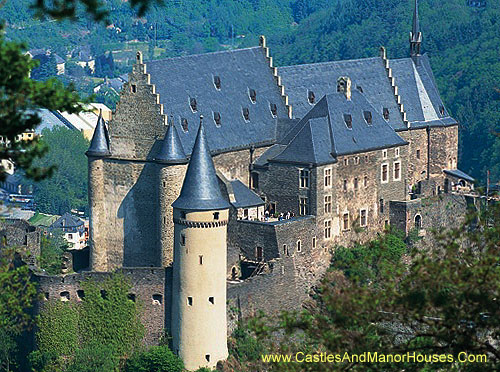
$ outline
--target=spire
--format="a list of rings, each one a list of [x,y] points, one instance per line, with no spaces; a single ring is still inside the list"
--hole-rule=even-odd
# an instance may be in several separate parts
[[[413,18],[412,30],[410,34],[410,54],[412,58],[417,57],[420,55],[421,44],[422,40],[422,34],[420,30],[418,10],[418,0],[415,0],[415,4]]]
[[[187,162],[187,158],[185,154],[184,150],[176,129],[172,120],[168,127],[158,155],[155,159],[158,162],[168,164],[179,164]]]
[[[229,209],[229,203],[222,197],[214,165],[206,139],[204,127],[202,122],[203,116],[200,116],[200,125],[184,180],[180,195],[172,205],[175,208],[193,210],[212,210]]]
[[[98,119],[91,142],[89,148],[86,153],[88,157],[89,156],[102,157],[111,155],[109,148],[109,137],[107,129],[103,119],[102,118],[102,110],[100,110]]]

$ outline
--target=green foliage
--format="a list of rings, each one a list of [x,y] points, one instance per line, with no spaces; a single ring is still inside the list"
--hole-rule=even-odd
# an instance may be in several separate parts
[[[112,372],[116,371],[119,365],[119,361],[116,356],[112,347],[96,343],[94,344],[90,344],[83,348],[76,351],[75,356],[72,362],[69,366],[66,372]]]
[[[47,274],[52,275],[56,275],[61,273],[61,265],[63,254],[68,246],[67,241],[63,238],[62,233],[54,231],[51,236],[42,235],[41,240],[40,268],[44,270]]]
[[[34,164],[38,167],[47,167],[55,165],[57,170],[50,179],[46,179],[36,183],[34,189],[34,197],[38,212],[63,215],[63,213],[68,212],[72,209],[84,210],[87,206],[87,194],[88,180],[87,161],[85,153],[90,143],[83,136],[81,132],[59,126],[51,129],[44,129],[42,132],[42,138],[41,143],[50,149],[44,157],[35,161]]]
[[[167,346],[153,346],[148,351],[136,354],[127,361],[126,372],[182,372],[184,368],[182,360],[174,354],[172,352]]]
[[[385,270],[395,270],[399,263],[402,256],[407,249],[405,244],[401,237],[388,233],[378,239],[370,242],[364,245],[357,244],[352,248],[339,247],[336,249],[332,260],[332,269],[341,270],[348,279],[359,283],[369,283],[376,282]]]
[[[264,352],[263,344],[259,342],[256,338],[251,335],[247,327],[240,325],[233,333],[230,342],[230,351],[233,356],[237,358],[238,361],[242,363],[258,361],[260,357]]]
[[[115,274],[109,279],[101,283],[90,281],[84,282],[82,285],[85,295],[80,308],[80,320],[79,325],[80,335],[83,345],[95,342],[104,345],[109,345],[117,356],[128,355],[139,346],[144,334],[144,328],[140,320],[140,310],[139,305],[128,298],[130,285],[121,274]]]
[[[406,270],[381,270],[376,286],[349,279],[338,270],[329,271],[320,286],[318,301],[299,313],[284,312],[277,322],[267,320],[261,316],[253,322],[255,331],[261,341],[274,352],[283,353],[305,350],[315,352],[319,350],[331,354],[361,354],[368,351],[386,354],[404,354],[408,352],[424,355],[443,354],[451,355],[456,361],[460,353],[486,355],[488,360],[473,364],[433,362],[415,363],[357,363],[348,359],[338,363],[271,363],[265,366],[268,371],[402,371],[471,371],[498,370],[500,366],[500,309],[498,302],[500,275],[500,247],[498,239],[500,235],[500,204],[480,216],[478,226],[470,225],[478,216],[471,216],[465,224],[436,235],[437,245],[431,249],[414,251]],[[390,238],[388,244],[396,247],[384,254],[390,260],[396,259],[401,253],[400,242]],[[277,345],[271,336],[278,333],[283,336]]]
[[[55,169],[50,165],[43,167],[32,167],[33,160],[47,154],[47,147],[37,141],[16,141],[16,137],[29,129],[35,128],[40,122],[40,118],[34,109],[42,107],[52,110],[60,110],[75,112],[81,108],[76,93],[70,89],[65,89],[61,82],[51,79],[44,81],[36,81],[29,78],[30,71],[38,64],[22,51],[24,46],[13,42],[5,42],[3,32],[0,36],[0,65],[6,67],[0,70],[0,86],[2,90],[2,101],[0,107],[0,136],[7,140],[7,144],[0,144],[0,159],[12,159],[18,168],[24,169],[28,177],[38,180],[50,174]],[[0,171],[0,180],[6,175],[2,167]]]
[[[55,56],[51,54],[50,56],[42,55],[34,58],[40,61],[40,65],[34,68],[31,72],[31,78],[38,80],[46,80],[57,75],[57,64],[55,58]]]
[[[59,301],[57,298],[44,304],[44,308],[40,315],[37,325],[39,330],[36,334],[39,351],[44,355],[73,355],[77,348],[79,343],[78,336],[79,309],[72,303]]]
[[[3,249],[0,255],[0,329],[13,336],[17,336],[26,329],[30,327],[33,319],[30,313],[36,293],[36,286],[30,279],[30,272],[28,266],[21,263],[16,257],[16,253],[14,249]]]
[[[78,303],[55,300],[44,303],[44,308],[40,315],[38,323],[37,342],[39,350],[30,354],[30,362],[34,371],[53,372],[64,370],[62,366],[69,363],[68,372],[101,371],[111,372],[116,370],[121,358],[131,355],[139,346],[144,334],[144,328],[139,318],[140,314],[140,306],[127,298],[131,284],[120,274],[114,274],[108,279],[98,282],[89,280],[81,284],[84,295]]]

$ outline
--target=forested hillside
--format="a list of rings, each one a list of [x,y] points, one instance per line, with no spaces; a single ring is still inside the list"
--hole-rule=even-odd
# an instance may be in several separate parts
[[[67,60],[67,72],[63,79],[74,82],[82,93],[88,94],[107,77],[114,77],[129,71],[136,50],[142,50],[146,59],[165,57],[256,45],[258,35],[266,33],[275,62],[281,65],[376,56],[380,45],[386,46],[390,59],[408,56],[408,41],[414,0],[164,0],[165,6],[153,5],[144,18],[137,18],[127,3],[121,0],[107,0],[110,16],[109,25],[97,25],[91,19],[81,18],[73,22],[42,21],[33,19],[33,11],[28,8],[36,0],[8,0],[0,10],[0,18],[6,20],[6,37],[27,42],[29,48],[48,48]],[[420,16],[423,35],[423,51],[429,53],[438,84],[448,109],[461,125],[461,142],[460,167],[483,181],[488,168],[492,171],[492,180],[500,181],[500,140],[495,134],[500,132],[500,2],[489,1],[484,9],[468,6],[466,0],[420,0]],[[91,54],[102,61],[113,60],[106,70],[92,73],[74,65],[74,50],[89,46]],[[110,91],[106,87],[97,96],[103,102],[113,104],[117,96],[109,97]]]

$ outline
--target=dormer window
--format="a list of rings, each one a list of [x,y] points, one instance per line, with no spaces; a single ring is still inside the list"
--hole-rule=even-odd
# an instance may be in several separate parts
[[[251,102],[255,104],[256,102],[256,91],[254,89],[250,89],[249,87],[249,97],[251,101]]]
[[[349,114],[344,114],[344,120],[347,127],[347,128],[352,129],[352,116]]]
[[[273,117],[276,117],[277,115],[277,105],[273,103],[270,103],[270,110]]]
[[[372,113],[369,111],[364,111],[363,116],[364,114],[364,118],[367,124],[370,125],[372,124]]]
[[[308,100],[310,104],[314,104],[315,102],[315,95],[313,91],[308,90]]]
[[[194,112],[198,111],[197,110],[197,103],[196,98],[190,97],[190,101],[189,99],[191,110]]]
[[[358,85],[356,87],[359,92],[362,93],[363,93],[363,89],[362,86]]]
[[[216,89],[219,90],[221,89],[221,80],[219,76],[213,76],[213,83]]]
[[[185,118],[181,118],[181,125],[182,129],[184,132],[188,132],[188,120]]]
[[[250,120],[249,109],[247,107],[243,107],[245,108],[242,108],[242,114],[244,118],[244,120],[248,122]]]
[[[136,93],[137,91],[137,86],[135,84],[131,84],[130,89],[132,93]]]
[[[445,110],[443,105],[440,105],[439,108],[440,115],[443,116],[445,115]]]
[[[216,125],[216,126],[220,127],[221,125],[221,116],[219,112],[213,112],[213,118]]]
[[[383,116],[386,121],[389,120],[390,115],[389,114],[389,109],[385,107],[383,109]]]

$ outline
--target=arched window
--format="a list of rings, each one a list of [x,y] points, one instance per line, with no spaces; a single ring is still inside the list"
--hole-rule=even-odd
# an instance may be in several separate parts
[[[414,219],[415,228],[418,230],[422,228],[422,219],[421,215],[417,214]]]

